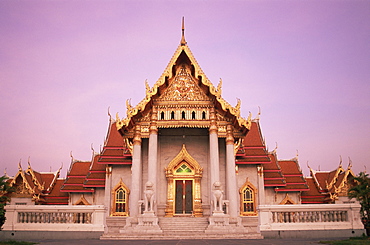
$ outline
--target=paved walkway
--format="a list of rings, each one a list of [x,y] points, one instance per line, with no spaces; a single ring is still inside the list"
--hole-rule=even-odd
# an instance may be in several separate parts
[[[319,242],[328,239],[317,239],[311,238],[313,239],[264,239],[254,240],[228,239],[212,240],[208,239],[200,240],[117,240],[113,241],[91,240],[31,240],[29,241],[36,242],[41,245],[81,245],[85,244],[92,245],[113,245],[117,244],[124,245],[235,245],[240,245],[244,244],[253,245],[308,245],[319,244]]]

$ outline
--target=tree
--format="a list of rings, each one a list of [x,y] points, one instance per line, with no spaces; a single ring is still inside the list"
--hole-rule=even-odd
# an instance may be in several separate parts
[[[5,206],[10,199],[8,196],[8,193],[13,192],[13,188],[9,186],[9,184],[7,181],[8,177],[4,176],[0,177],[0,231],[3,224],[4,224],[6,219],[5,214]]]
[[[357,184],[349,189],[348,192],[348,196],[350,199],[355,198],[358,200],[361,206],[361,210],[360,210],[363,223],[366,230],[368,236],[370,236],[370,180],[368,176],[369,175],[364,172],[360,172],[359,175],[354,178],[354,179]]]

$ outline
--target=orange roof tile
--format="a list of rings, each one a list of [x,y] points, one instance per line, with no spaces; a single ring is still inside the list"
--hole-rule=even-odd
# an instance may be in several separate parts
[[[125,145],[124,141],[122,137],[117,130],[115,122],[111,121],[110,127],[109,127],[105,143],[102,151],[99,157],[98,162],[100,164],[131,164],[132,162],[132,157]]]
[[[277,162],[276,154],[270,152],[269,157],[271,159],[271,163],[263,165],[264,179],[264,183],[265,187],[269,187],[286,186],[285,178],[284,177],[281,171],[281,169]]]
[[[311,204],[322,203],[326,203],[325,199],[328,197],[328,194],[323,194],[325,193],[320,192],[315,182],[314,178],[310,177],[307,177],[306,180],[309,190],[307,191],[303,191],[301,195],[301,199],[302,199],[301,203],[304,204]]]
[[[308,186],[299,167],[298,162],[295,160],[282,160],[277,162],[281,168],[282,172],[286,182],[286,186],[282,188],[277,188],[274,190],[279,191],[302,191],[309,190]]]
[[[85,179],[84,183],[84,187],[105,187],[105,180],[106,174],[105,165],[99,164],[98,165],[98,160],[100,156],[101,155],[95,155],[94,157],[93,155],[93,160],[89,170],[89,172]]]
[[[263,141],[259,123],[258,121],[252,121],[251,128],[245,137],[243,142],[243,146],[238,150],[236,157],[236,164],[261,164],[270,163],[271,161],[269,157]]]
[[[87,189],[83,187],[83,184],[90,168],[91,162],[75,161],[73,161],[70,168],[65,181],[61,188],[61,192],[94,192],[94,190],[92,189]]]

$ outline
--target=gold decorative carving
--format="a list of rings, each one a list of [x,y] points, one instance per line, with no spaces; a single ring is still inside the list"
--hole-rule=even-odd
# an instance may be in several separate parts
[[[83,195],[81,195],[78,201],[75,202],[74,205],[91,205],[85,198]]]
[[[17,174],[13,179],[9,185],[12,187],[15,187],[15,193],[17,197],[25,197],[30,195],[35,194],[35,190],[36,186],[33,188],[31,188],[23,171],[21,167],[19,167],[19,170]]]
[[[286,195],[284,199],[280,202],[280,205],[283,205],[296,204],[291,198],[288,194],[287,192]]]
[[[243,141],[243,138],[239,138],[234,144],[234,156],[236,155],[239,149],[242,145]]]
[[[182,65],[177,74],[172,81],[165,92],[160,96],[159,101],[200,101],[209,100],[209,99],[200,88],[194,78],[190,74],[186,67]]]
[[[260,177],[264,176],[263,175],[263,166],[258,166],[257,168],[257,172]]]
[[[151,119],[150,113],[149,112],[145,114],[145,115],[138,119],[139,122],[149,122]]]
[[[146,134],[144,133],[149,133],[149,126],[141,126],[141,133]]]
[[[124,140],[126,148],[128,149],[132,156],[133,152],[133,144],[128,138],[124,138],[126,139]]]
[[[218,126],[218,133],[226,133],[226,126]]]

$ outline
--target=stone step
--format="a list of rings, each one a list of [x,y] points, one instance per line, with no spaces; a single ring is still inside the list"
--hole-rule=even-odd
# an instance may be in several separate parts
[[[188,234],[190,233],[194,234],[195,233],[200,233],[200,234],[204,233],[204,232],[208,225],[208,220],[207,218],[183,217],[162,217],[164,218],[159,218],[159,225],[163,231],[164,233],[168,234],[172,233],[177,235],[178,234],[180,235],[184,233],[184,232]]]
[[[180,240],[187,239],[224,239],[263,239],[263,237],[258,233],[236,234],[199,234],[195,233],[190,235],[188,234],[172,234],[174,235],[168,234],[148,234],[132,235],[116,233],[109,233],[104,235],[99,239],[104,240],[159,240],[173,240],[182,239]]]

